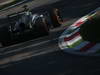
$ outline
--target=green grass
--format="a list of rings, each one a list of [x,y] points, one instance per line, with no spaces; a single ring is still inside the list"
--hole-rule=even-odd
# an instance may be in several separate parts
[[[0,10],[4,9],[5,8],[15,4],[23,0],[14,0],[13,2],[0,6]]]
[[[71,45],[70,48],[76,47],[78,45],[85,40],[81,39],[80,40]]]

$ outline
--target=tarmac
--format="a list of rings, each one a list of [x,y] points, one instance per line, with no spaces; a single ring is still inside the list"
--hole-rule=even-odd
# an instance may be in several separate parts
[[[13,2],[15,0],[0,0],[0,6],[3,5]]]

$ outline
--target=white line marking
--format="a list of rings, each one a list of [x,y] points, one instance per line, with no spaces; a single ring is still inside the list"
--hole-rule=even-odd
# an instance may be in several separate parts
[[[0,65],[5,65],[10,63],[11,62],[17,62],[18,61],[27,59],[32,57],[35,56],[43,55],[44,54],[53,52],[55,50],[51,50],[49,51],[45,51],[38,53],[33,54],[35,53],[33,52],[22,53],[20,54],[8,57],[4,59],[0,60]]]
[[[19,49],[12,50],[8,52],[3,53],[5,54],[0,54],[2,55],[14,52],[23,50],[24,49],[32,47],[39,46],[39,45],[47,43],[54,40],[57,40],[59,38],[54,38],[56,39],[44,41],[36,44],[31,44],[33,45],[26,46],[22,48],[17,48]]]

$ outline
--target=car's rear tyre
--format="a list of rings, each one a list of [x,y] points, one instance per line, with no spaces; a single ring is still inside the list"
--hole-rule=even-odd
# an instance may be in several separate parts
[[[55,28],[61,26],[63,22],[61,15],[60,10],[56,8],[54,8],[50,10],[49,13],[52,24],[53,27]]]

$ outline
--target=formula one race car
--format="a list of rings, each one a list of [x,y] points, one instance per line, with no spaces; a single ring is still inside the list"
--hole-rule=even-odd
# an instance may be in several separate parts
[[[96,55],[100,54],[100,29],[99,31],[100,27],[100,8],[97,8],[97,9],[93,11],[85,16],[81,18],[73,24],[67,28],[61,36],[60,35],[59,42],[59,47],[66,52],[74,54],[89,55]]]
[[[13,44],[25,41],[30,39],[34,39],[32,38],[40,36],[42,35],[46,35],[49,34],[49,30],[51,26],[55,27],[53,28],[61,26],[61,18],[60,20],[58,9],[54,9],[50,12],[47,11],[41,14],[35,13],[37,14],[31,14],[33,13],[29,10],[25,8],[25,11],[11,14],[7,16],[8,20],[8,21],[7,25],[1,25],[0,28],[0,43],[1,47],[7,46]]]

